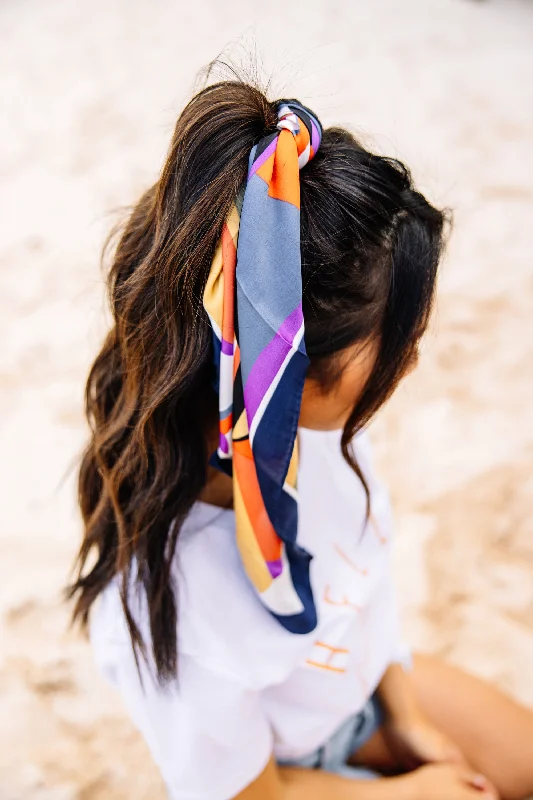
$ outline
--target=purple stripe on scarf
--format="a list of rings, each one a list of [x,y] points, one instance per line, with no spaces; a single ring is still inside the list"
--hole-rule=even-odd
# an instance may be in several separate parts
[[[311,119],[311,124],[312,132],[311,143],[313,150],[313,154],[316,154],[320,143],[320,139],[318,130],[312,118]]]
[[[267,561],[266,563],[268,567],[270,573],[273,578],[277,578],[282,573],[283,567],[281,559],[278,559],[274,561]]]
[[[228,355],[233,355],[233,343],[230,342],[222,338],[221,345],[221,350],[223,354]]]
[[[301,327],[303,322],[303,318],[302,303],[300,302],[296,308],[292,311],[284,321],[278,330],[278,335],[284,337],[292,346],[294,339]]]
[[[275,336],[260,353],[250,371],[244,390],[245,403],[249,426],[251,424],[263,399],[291,348],[295,337],[302,325],[303,319],[302,304],[300,303],[283,322]]]
[[[276,149],[278,139],[276,137],[254,162],[249,172],[248,177],[248,181],[251,177],[265,162],[275,151]]]
[[[226,436],[222,433],[220,433],[219,436],[219,446],[220,450],[226,454],[229,452],[229,448],[228,443]]]

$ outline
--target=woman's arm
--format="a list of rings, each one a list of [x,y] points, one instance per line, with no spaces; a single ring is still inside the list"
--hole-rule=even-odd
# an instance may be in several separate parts
[[[414,800],[414,795],[406,793],[409,787],[404,791],[405,777],[385,778],[378,780],[360,780],[354,781],[325,771],[301,768],[278,767],[272,758],[261,775],[233,800],[322,800],[326,797],[330,800],[390,800],[391,796],[397,800]]]
[[[400,663],[391,663],[385,672],[378,687],[377,692],[388,718],[399,720],[417,718],[421,713],[415,694],[408,675]]]
[[[445,762],[466,763],[458,747],[442,732],[429,721],[418,704],[410,677],[400,664],[394,663],[388,667],[378,687],[377,692],[385,712],[386,717],[384,729],[390,747],[400,765],[407,768],[413,768],[424,763],[441,763]]]
[[[298,768],[278,767],[272,758],[261,775],[233,800],[326,800],[397,800],[499,800],[492,790],[485,788],[476,774],[467,768],[459,765],[429,765],[405,775],[373,780],[354,780],[321,770]]]

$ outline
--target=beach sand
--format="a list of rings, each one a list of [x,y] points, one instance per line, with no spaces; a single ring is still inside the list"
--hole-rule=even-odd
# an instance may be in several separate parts
[[[346,124],[377,150],[406,160],[423,190],[436,203],[454,208],[454,228],[441,276],[438,305],[417,372],[407,380],[372,426],[378,468],[391,487],[397,526],[395,567],[406,632],[415,648],[437,654],[495,682],[521,700],[533,704],[533,381],[533,342],[531,234],[533,207],[533,4],[516,0],[388,0],[257,4],[250,2],[140,2],[4,0],[0,8],[0,227],[0,396],[1,508],[0,543],[0,800],[156,800],[165,794],[154,764],[116,697],[97,674],[87,641],[68,629],[68,615],[60,594],[74,557],[81,531],[75,500],[75,464],[86,437],[82,406],[83,381],[107,324],[98,253],[119,208],[133,202],[158,175],[177,113],[191,93],[195,73],[230,42],[237,61],[254,41],[268,72],[275,71],[273,96],[295,96],[315,109],[324,124]]]

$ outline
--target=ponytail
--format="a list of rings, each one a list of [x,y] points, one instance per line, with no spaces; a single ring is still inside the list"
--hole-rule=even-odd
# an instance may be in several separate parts
[[[79,499],[85,531],[77,563],[77,577],[67,592],[75,600],[74,617],[86,625],[91,604],[116,574],[120,581],[123,606],[134,648],[144,651],[144,643],[128,605],[128,588],[133,577],[133,559],[141,568],[137,576],[146,589],[155,662],[162,681],[176,674],[176,605],[169,572],[180,526],[206,482],[207,456],[206,438],[217,419],[216,397],[211,387],[211,331],[200,301],[222,225],[246,174],[250,149],[278,119],[261,91],[242,82],[213,84],[191,100],[178,120],[160,180],[138,201],[122,233],[108,277],[108,292],[114,324],[88,376],[85,399],[91,437],[80,466]],[[92,566],[88,565],[94,549],[96,558]]]

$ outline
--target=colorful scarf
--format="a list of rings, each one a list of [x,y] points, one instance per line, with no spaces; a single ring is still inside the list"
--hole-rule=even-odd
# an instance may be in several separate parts
[[[261,139],[251,150],[246,184],[231,210],[215,253],[202,301],[212,324],[220,410],[219,445],[211,463],[233,477],[237,543],[246,572],[267,609],[289,632],[304,633],[314,630],[317,620],[309,573],[311,555],[297,543],[297,479],[298,467],[297,432],[303,386],[309,360],[305,350],[300,247],[300,192],[299,171],[317,152],[323,131],[317,117],[296,101],[282,101],[278,107],[278,130]]]

